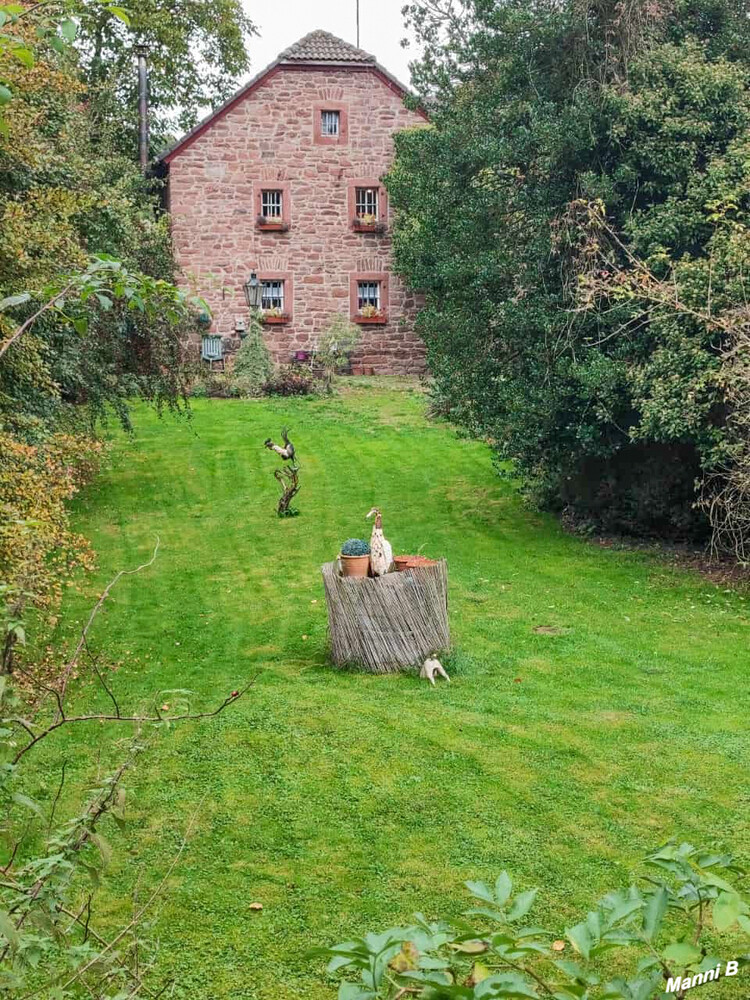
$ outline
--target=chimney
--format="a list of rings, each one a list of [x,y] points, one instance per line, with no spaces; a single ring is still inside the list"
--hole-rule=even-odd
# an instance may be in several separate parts
[[[138,45],[135,50],[138,58],[138,103],[139,125],[139,158],[142,171],[146,174],[149,164],[149,145],[148,68],[147,64],[148,48],[144,45]]]

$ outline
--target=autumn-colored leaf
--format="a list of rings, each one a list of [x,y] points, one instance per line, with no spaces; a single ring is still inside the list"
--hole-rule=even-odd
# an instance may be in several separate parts
[[[415,944],[410,941],[405,941],[402,946],[401,951],[396,954],[389,964],[394,971],[401,973],[416,970],[419,966],[419,952]]]

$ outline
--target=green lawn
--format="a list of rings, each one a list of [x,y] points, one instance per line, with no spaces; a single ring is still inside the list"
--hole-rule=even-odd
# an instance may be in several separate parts
[[[199,810],[187,850],[156,910],[161,972],[178,978],[177,998],[321,999],[336,996],[321,964],[305,958],[307,948],[407,920],[415,909],[444,914],[461,910],[464,879],[493,877],[506,866],[523,887],[540,886],[539,920],[576,918],[602,892],[626,883],[644,852],[673,836],[750,850],[748,610],[745,598],[637,552],[606,549],[565,535],[554,520],[529,512],[494,472],[487,448],[425,418],[425,398],[413,388],[352,389],[339,398],[265,402],[199,401],[189,424],[138,411],[134,440],[116,436],[110,467],[77,505],[77,522],[98,552],[98,573],[68,599],[54,642],[71,641],[103,584],[119,569],[145,561],[158,534],[162,547],[153,568],[121,582],[92,632],[92,643],[119,665],[113,682],[123,704],[137,709],[165,688],[190,688],[199,707],[209,707],[255,675],[255,688],[221,717],[160,734],[129,779],[130,823],[124,833],[110,831],[115,853],[104,891],[122,902],[110,912],[114,927],[162,876],[194,811]],[[445,556],[449,562],[454,683],[433,689],[413,676],[373,676],[337,672],[327,664],[325,606],[319,569],[346,537],[370,534],[364,515],[377,503],[395,550]],[[69,793],[119,757],[99,730],[80,728],[52,736],[39,752],[49,763],[47,794],[56,786],[62,756],[70,761]],[[288,422],[302,465],[301,517],[281,521],[274,516],[276,459],[261,445]],[[82,680],[74,695],[79,704],[105,705],[105,700]],[[562,635],[537,634],[538,626],[557,626]]]

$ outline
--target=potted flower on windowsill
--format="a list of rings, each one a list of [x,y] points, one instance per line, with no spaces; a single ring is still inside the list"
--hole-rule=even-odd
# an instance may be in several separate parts
[[[261,214],[257,216],[256,222],[259,230],[266,231],[272,231],[285,232],[289,230],[289,224],[283,220],[280,216],[266,216]]]
[[[379,220],[378,215],[366,213],[355,217],[352,222],[352,227],[355,232],[383,234],[386,229],[385,224]]]
[[[261,319],[264,324],[281,325],[289,322],[289,316],[286,314],[278,307],[271,308],[262,310]]]
[[[355,318],[355,322],[359,324],[383,324],[387,322],[387,317],[383,311],[374,305],[365,305],[360,308]]]
[[[359,539],[349,539],[342,544],[339,559],[343,576],[364,578],[368,576],[370,564],[370,546],[366,541]]]

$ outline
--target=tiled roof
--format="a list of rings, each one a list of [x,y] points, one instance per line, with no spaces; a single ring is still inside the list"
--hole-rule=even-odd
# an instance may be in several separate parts
[[[282,52],[277,59],[281,62],[336,62],[375,63],[375,57],[364,51],[325,31],[315,30]]]

